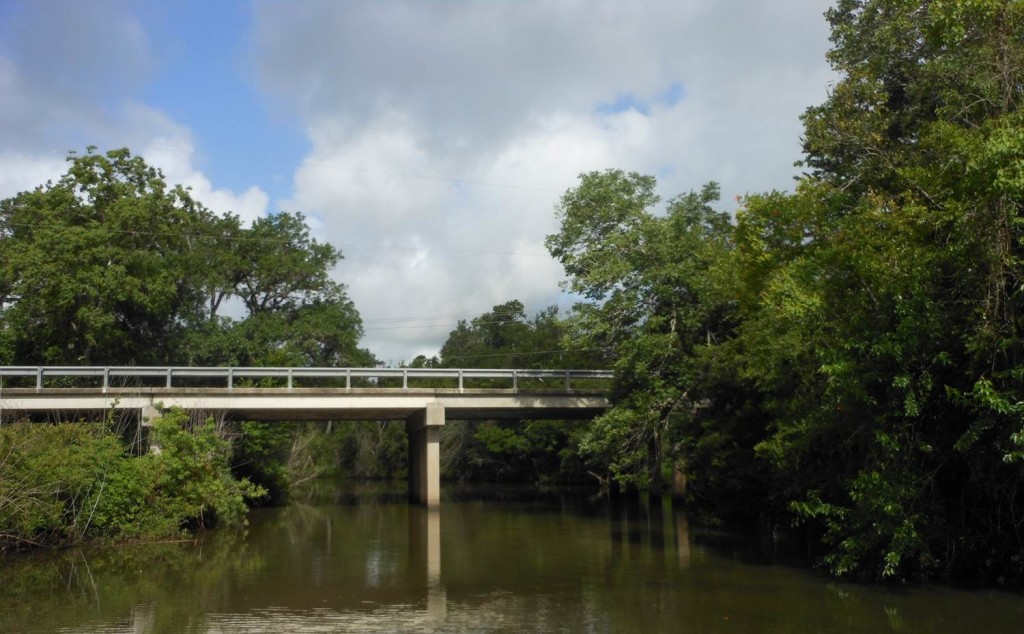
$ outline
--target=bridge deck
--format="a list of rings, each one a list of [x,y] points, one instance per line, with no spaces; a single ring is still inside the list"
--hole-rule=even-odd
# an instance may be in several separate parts
[[[408,438],[410,499],[434,508],[440,503],[440,431],[447,419],[539,418],[546,419],[587,418],[600,414],[611,405],[601,390],[573,389],[573,379],[600,383],[613,377],[608,371],[564,370],[277,368],[0,367],[0,423],[21,417],[69,420],[101,416],[113,410],[133,412],[138,423],[145,424],[160,416],[160,409],[174,407],[226,419],[291,421],[356,419],[405,419]],[[236,387],[263,381],[284,383],[286,387]],[[452,383],[453,387],[414,387],[411,382]],[[309,387],[306,382],[328,382],[345,387]],[[467,382],[492,386],[496,381],[509,387],[467,387]],[[400,383],[401,387],[379,387],[381,382]],[[535,389],[537,382],[560,389]],[[180,383],[192,381],[202,385],[189,387]]]
[[[550,419],[591,418],[609,407],[607,396],[602,392],[590,390],[540,390],[449,388],[110,388],[4,388],[0,394],[0,407],[6,416],[18,414],[37,415],[41,414],[90,416],[111,410],[174,407],[223,415],[229,419],[260,420],[335,420],[404,419],[431,404],[443,405],[449,420],[506,418],[517,419],[543,418]]]
[[[0,366],[0,416],[19,413],[56,418],[92,415],[112,409],[120,410],[169,407],[206,411],[230,418],[259,420],[402,419],[433,404],[443,407],[449,419],[510,418],[587,418],[598,414],[610,406],[604,391],[578,388],[605,385],[613,373],[601,370],[401,368],[172,367],[106,366],[102,367],[48,366]],[[249,387],[267,381],[276,387]]]

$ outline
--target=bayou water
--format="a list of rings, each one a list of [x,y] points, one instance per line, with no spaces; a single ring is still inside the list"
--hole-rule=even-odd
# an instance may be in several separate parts
[[[1024,630],[1024,594],[998,591],[966,591],[938,587],[886,588],[833,582],[810,568],[798,557],[784,556],[772,538],[697,530],[670,500],[612,503],[588,490],[535,491],[528,489],[447,490],[438,513],[406,505],[401,490],[339,492],[319,501],[252,511],[247,531],[212,531],[193,542],[130,545],[8,557],[0,563],[0,632],[446,632],[1019,632]]]

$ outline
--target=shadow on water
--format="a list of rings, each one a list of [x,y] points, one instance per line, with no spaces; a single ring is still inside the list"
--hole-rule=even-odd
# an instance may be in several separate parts
[[[1024,599],[1019,595],[923,588],[898,594],[884,589],[832,583],[801,567],[779,564],[778,540],[695,528],[671,499],[603,498],[590,489],[548,489],[500,486],[446,487],[440,511],[406,505],[402,484],[329,487],[287,508],[253,510],[248,532],[211,532],[195,543],[147,544],[37,554],[0,561],[0,632],[165,632],[442,631],[739,631],[818,632],[1017,631],[1024,614]]]

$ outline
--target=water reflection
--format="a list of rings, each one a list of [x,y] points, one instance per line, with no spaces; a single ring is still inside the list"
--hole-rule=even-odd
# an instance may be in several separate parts
[[[854,631],[1016,631],[1024,612],[1024,599],[1016,595],[929,589],[901,592],[831,583],[806,570],[766,561],[752,566],[743,552],[752,540],[691,530],[685,514],[668,499],[607,501],[579,491],[543,493],[525,489],[501,489],[498,503],[481,491],[452,491],[439,512],[405,505],[401,496],[375,495],[369,504],[344,495],[325,505],[306,504],[254,511],[249,534],[213,533],[197,543],[153,544],[19,557],[0,562],[0,631],[133,632],[497,631]]]
[[[422,568],[415,573],[425,582],[426,592],[426,613],[434,621],[443,622],[447,615],[447,597],[441,576],[441,511],[437,509],[429,509],[412,506],[409,510],[409,549],[411,562],[422,563]]]

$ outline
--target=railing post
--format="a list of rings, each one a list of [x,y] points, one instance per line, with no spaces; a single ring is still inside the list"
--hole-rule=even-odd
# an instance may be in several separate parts
[[[287,374],[287,389],[290,390],[293,388],[293,369],[288,367]]]
[[[233,383],[234,367],[229,367],[228,370],[227,385],[228,389],[233,389]]]
[[[172,388],[172,377],[173,369],[168,366],[166,373],[166,388]]]
[[[463,371],[464,370],[460,369],[458,371],[458,389],[461,394],[464,390]]]
[[[351,389],[351,369],[346,367],[345,372],[345,378],[346,382],[345,385],[346,389]]]
[[[403,389],[408,389],[408,370],[403,368],[402,374],[403,382],[403,386],[402,384]]]
[[[110,369],[109,367],[104,367],[102,392],[107,393],[109,385],[109,381]]]
[[[38,366],[37,370],[37,374],[36,389],[41,390],[43,386],[43,368]]]
[[[513,389],[514,391],[518,391],[518,371],[513,369],[512,373],[513,383]]]

